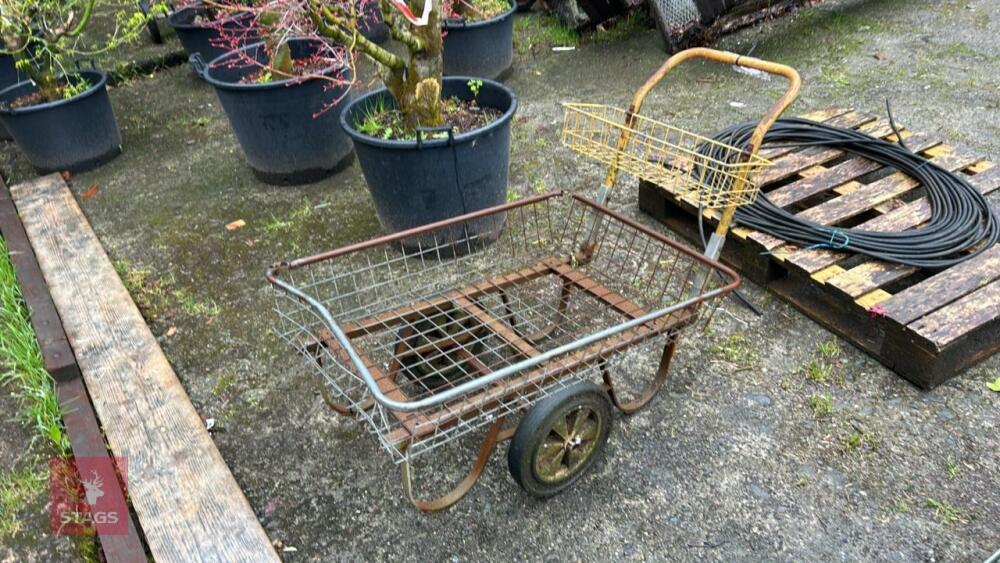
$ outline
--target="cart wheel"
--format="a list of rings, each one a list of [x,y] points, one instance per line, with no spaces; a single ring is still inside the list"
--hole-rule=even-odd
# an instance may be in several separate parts
[[[509,470],[515,481],[530,494],[539,498],[551,497],[572,486],[596,461],[608,439],[612,414],[611,401],[601,387],[589,382],[582,382],[559,391],[537,403],[519,424],[508,449],[508,462]]]

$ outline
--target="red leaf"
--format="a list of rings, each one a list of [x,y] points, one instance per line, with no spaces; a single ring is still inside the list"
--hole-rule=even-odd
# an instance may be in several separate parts
[[[88,200],[95,196],[98,192],[98,188],[96,184],[91,184],[81,195],[81,197],[86,200]]]

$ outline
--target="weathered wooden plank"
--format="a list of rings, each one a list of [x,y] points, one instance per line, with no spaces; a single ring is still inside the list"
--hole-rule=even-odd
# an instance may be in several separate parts
[[[974,330],[980,326],[1000,318],[1000,280],[997,280],[949,305],[935,311],[909,325],[909,329],[931,342],[939,349],[943,348],[953,341]]]
[[[796,217],[826,225],[833,225],[870,210],[876,206],[897,197],[918,186],[920,182],[901,172],[897,172],[887,177],[854,191],[798,213]],[[957,171],[976,162],[978,158],[961,155],[947,154],[933,158],[931,162],[948,170]]]
[[[854,128],[876,119],[876,117],[871,115],[860,113],[850,109],[832,109],[830,110],[820,110],[800,115],[800,118],[843,127]],[[773,160],[800,149],[788,147],[783,147],[779,148],[765,148],[760,151],[761,156],[770,160]]]
[[[21,290],[21,296],[29,313],[46,369],[55,381],[55,390],[73,455],[77,458],[101,458],[99,465],[112,466],[114,462],[110,458],[104,439],[73,353],[31,245],[6,186],[0,177],[0,229]],[[95,526],[105,559],[110,563],[142,563],[146,561],[145,548],[140,538],[135,520],[127,511],[117,516],[127,520],[127,533],[110,533],[102,526]],[[119,485],[110,483],[104,490],[108,506],[128,507],[127,497]]]
[[[12,194],[53,297],[113,453],[128,458],[129,495],[153,557],[158,561],[278,561],[274,549],[170,366],[61,176],[51,175],[12,188]]]
[[[812,147],[782,154],[770,158],[777,158],[773,166],[761,171],[758,178],[762,186],[768,184],[788,178],[807,168],[832,160],[843,154],[842,150],[819,147]],[[876,134],[885,130],[883,124],[873,116],[851,112],[828,121],[830,124]]]
[[[856,228],[871,231],[885,232],[902,231],[916,227],[930,219],[932,209],[926,196],[898,208],[860,224]],[[787,263],[808,273],[816,272],[850,256],[849,253],[826,249],[803,250],[795,252],[786,258]],[[1000,189],[1000,167],[993,167],[982,173],[966,179],[985,196]]]
[[[768,192],[766,196],[771,202],[780,207],[788,206],[833,189],[852,180],[879,169],[883,165],[861,157],[854,157],[815,175],[810,175],[790,184]],[[918,152],[939,144],[940,141],[925,135],[919,135],[907,140],[907,145],[913,150]]]
[[[870,261],[857,266],[827,280],[828,285],[841,291],[852,298],[857,298],[871,291],[917,271],[917,268],[877,261]]]
[[[959,265],[943,271],[921,282],[902,291],[880,305],[888,317],[904,325],[908,324],[962,297],[984,285],[1000,278],[1000,245],[996,245],[981,254]]]

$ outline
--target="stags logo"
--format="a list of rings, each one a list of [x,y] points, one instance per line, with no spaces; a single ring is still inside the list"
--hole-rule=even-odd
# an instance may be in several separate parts
[[[79,457],[75,458],[50,458],[50,525],[53,535],[92,535],[96,532],[106,535],[123,535],[128,533],[128,507],[119,485],[126,485],[126,459],[121,457]]]

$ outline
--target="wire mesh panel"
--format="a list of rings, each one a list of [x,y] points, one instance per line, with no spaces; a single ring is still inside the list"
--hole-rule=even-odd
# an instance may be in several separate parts
[[[550,194],[282,265],[272,272],[282,336],[322,377],[330,397],[366,423],[399,462],[531,405],[540,398],[582,379],[599,378],[608,360],[630,346],[658,338],[667,339],[707,318],[704,302],[736,287],[735,274],[713,275],[722,267],[631,221],[583,198]]]
[[[629,174],[659,185],[708,209],[753,203],[761,187],[755,172],[773,163],[755,154],[750,155],[742,150],[615,107],[597,104],[565,103],[562,143],[570,149]]]

